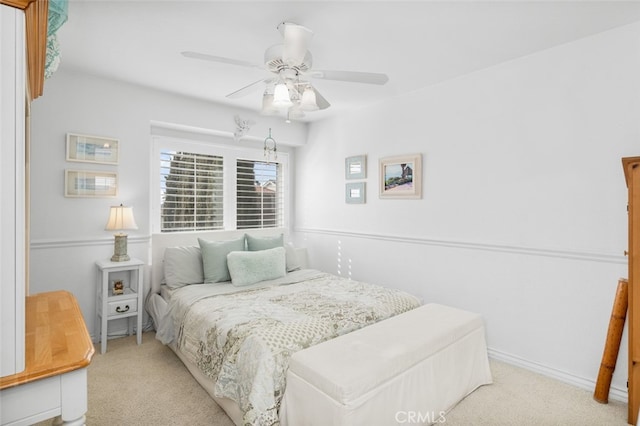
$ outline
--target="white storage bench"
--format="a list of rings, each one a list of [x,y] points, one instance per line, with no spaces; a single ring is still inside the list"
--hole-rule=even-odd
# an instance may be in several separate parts
[[[291,357],[287,378],[287,384],[280,411],[280,418],[282,426],[329,425],[339,426],[374,425],[383,426],[410,422],[426,424],[443,422],[446,413],[462,399],[481,385],[493,383],[487,355],[484,324],[482,318],[477,314],[437,304],[427,304],[413,310],[298,352]]]

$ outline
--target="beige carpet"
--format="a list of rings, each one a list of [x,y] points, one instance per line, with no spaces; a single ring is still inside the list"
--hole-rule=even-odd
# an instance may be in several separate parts
[[[109,340],[107,352],[103,355],[96,353],[88,370],[89,388],[89,409],[87,415],[87,425],[199,425],[232,426],[232,422],[197,383],[173,352],[155,339],[154,333],[144,333],[142,346],[135,345],[135,336]],[[460,426],[504,425],[541,426],[626,425],[627,404],[613,401],[608,404],[599,404],[593,400],[592,393],[507,364],[491,361],[494,384],[481,387],[466,398],[440,420],[440,424]],[[38,423],[38,426],[51,425],[52,421]]]

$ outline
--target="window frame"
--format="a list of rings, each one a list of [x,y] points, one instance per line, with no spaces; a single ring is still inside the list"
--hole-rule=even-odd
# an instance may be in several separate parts
[[[223,156],[223,228],[218,230],[198,231],[200,230],[174,231],[171,233],[223,232],[237,229],[237,205],[236,201],[237,175],[237,159],[243,159],[257,161],[265,161],[263,148],[255,146],[237,146],[227,143],[228,138],[218,137],[210,138],[213,140],[201,141],[187,136],[179,137],[152,134],[152,140],[150,200],[151,228],[152,234],[163,233],[161,227],[161,197],[160,152],[166,150],[189,152],[200,154]],[[291,203],[289,153],[278,151],[278,158],[274,162],[280,163],[282,168],[282,189],[283,193],[282,228],[289,229]],[[253,228],[257,229],[273,229],[271,228]]]

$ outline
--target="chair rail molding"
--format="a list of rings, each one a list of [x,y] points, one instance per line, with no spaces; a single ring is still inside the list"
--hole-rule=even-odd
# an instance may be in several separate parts
[[[101,246],[106,245],[113,246],[114,243],[113,236],[107,237],[99,237],[87,239],[44,239],[32,240],[29,247],[33,250],[62,248],[96,246]],[[128,236],[128,244],[146,244],[151,242],[151,236]]]
[[[602,253],[565,249],[558,249],[489,243],[483,243],[458,240],[449,240],[424,237],[412,237],[389,234],[383,234],[335,230],[314,228],[296,228],[293,232],[301,234],[310,234],[327,235],[404,243],[415,244],[427,246],[438,246],[474,250],[490,251],[533,256],[540,256],[567,259],[599,262],[617,264],[627,264],[627,258],[623,255],[617,255],[606,253]]]

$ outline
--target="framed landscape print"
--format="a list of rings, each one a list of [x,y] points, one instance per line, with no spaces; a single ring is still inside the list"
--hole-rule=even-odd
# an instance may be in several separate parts
[[[90,171],[76,170],[65,170],[65,197],[112,197],[117,195],[117,173],[113,172]]]
[[[66,161],[86,162],[106,164],[118,164],[119,158],[119,142],[117,139],[95,136],[67,133]]]
[[[379,198],[402,199],[420,199],[422,195],[421,181],[422,157],[421,153],[408,155],[382,158],[379,161]]]

